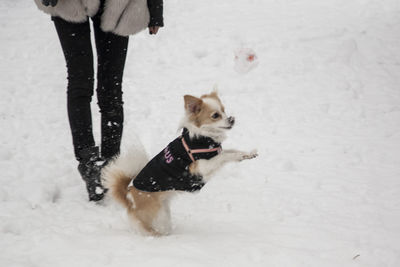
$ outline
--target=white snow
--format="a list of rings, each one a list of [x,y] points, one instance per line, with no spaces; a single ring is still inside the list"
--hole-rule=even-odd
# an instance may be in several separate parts
[[[172,202],[173,234],[160,238],[143,237],[131,231],[124,210],[111,202],[99,205],[88,202],[85,187],[76,168],[66,110],[66,72],[64,58],[50,18],[37,10],[32,1],[4,0],[0,2],[0,254],[0,266],[291,266],[329,266],[396,267],[400,265],[400,0],[284,0],[239,0],[165,1],[165,27],[155,36],[143,33],[131,38],[124,80],[125,121],[123,150],[141,142],[151,156],[157,153],[177,135],[176,129],[183,114],[183,94],[207,94],[217,84],[228,114],[236,117],[237,122],[224,146],[246,150],[258,149],[259,158],[227,166],[198,194],[182,194]],[[246,74],[238,74],[234,69],[235,50],[251,47],[257,54],[259,65]],[[93,107],[96,137],[99,140],[99,119],[94,96]]]

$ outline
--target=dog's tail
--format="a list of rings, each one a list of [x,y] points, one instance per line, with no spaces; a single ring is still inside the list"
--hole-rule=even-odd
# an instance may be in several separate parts
[[[107,179],[107,183],[105,183],[105,187],[108,188],[109,192],[114,200],[118,201],[121,204],[127,208],[131,206],[132,205],[131,201],[128,200],[127,196],[128,190],[128,186],[131,180],[131,177],[127,176],[127,175],[120,171],[117,171],[113,172],[108,172],[102,176]]]
[[[147,157],[144,151],[145,150],[133,148],[126,153],[122,154],[106,165],[102,171],[102,181],[104,185],[108,190],[113,199],[117,201],[121,204],[128,208],[132,206],[132,200],[127,196],[129,183],[140,171],[145,165],[148,161]]]

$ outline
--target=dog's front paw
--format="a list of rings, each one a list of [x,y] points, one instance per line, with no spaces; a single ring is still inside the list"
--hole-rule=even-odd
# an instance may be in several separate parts
[[[239,157],[239,161],[242,161],[243,160],[256,158],[258,155],[257,151],[255,150],[252,151],[247,153],[248,152],[241,152]]]

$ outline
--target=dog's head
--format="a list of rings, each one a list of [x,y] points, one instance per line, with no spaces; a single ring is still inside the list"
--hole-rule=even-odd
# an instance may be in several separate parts
[[[216,92],[204,95],[199,98],[189,95],[184,95],[185,109],[186,113],[184,127],[188,128],[189,132],[193,135],[201,135],[210,137],[220,142],[225,138],[225,132],[233,127],[235,121],[234,117],[228,117],[225,113],[224,107]]]

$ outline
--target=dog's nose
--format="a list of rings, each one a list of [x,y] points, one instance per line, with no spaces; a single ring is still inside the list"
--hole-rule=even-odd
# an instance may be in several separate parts
[[[235,122],[235,118],[231,116],[228,118],[228,123],[232,126],[233,126]]]

